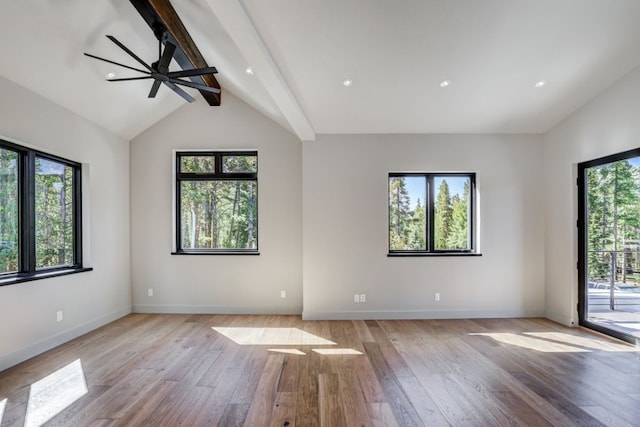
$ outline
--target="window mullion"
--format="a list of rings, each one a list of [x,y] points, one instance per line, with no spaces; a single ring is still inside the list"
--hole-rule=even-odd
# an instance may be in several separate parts
[[[215,173],[218,177],[223,175],[223,164],[222,166],[223,160],[223,155],[220,153],[216,153],[215,156],[215,161],[214,165]]]
[[[21,240],[20,245],[21,267],[21,272],[26,273],[31,273],[35,272],[35,154],[32,152],[25,152],[22,158],[21,185],[22,183],[20,204],[21,214]]]
[[[433,176],[427,174],[425,177],[427,184],[427,216],[426,214],[427,222],[427,227],[425,227],[427,233],[427,237],[426,244],[428,252],[433,252],[435,248],[435,243],[434,239],[435,233],[435,214],[434,210],[435,202],[434,200],[435,194],[433,182]]]

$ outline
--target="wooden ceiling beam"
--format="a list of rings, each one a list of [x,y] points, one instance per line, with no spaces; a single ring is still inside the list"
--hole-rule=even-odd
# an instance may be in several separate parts
[[[151,28],[158,40],[171,42],[176,45],[175,59],[184,70],[188,69],[209,67],[204,59],[169,0],[129,0]],[[220,89],[220,85],[213,74],[191,77],[192,81],[206,85],[210,87]],[[211,107],[221,105],[221,93],[217,94],[205,91],[199,91]]]

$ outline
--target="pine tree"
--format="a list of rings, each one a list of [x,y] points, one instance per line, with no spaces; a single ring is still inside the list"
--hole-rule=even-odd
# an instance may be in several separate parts
[[[459,195],[455,194],[452,198],[452,213],[451,228],[447,242],[447,248],[452,249],[469,249],[468,236],[468,203],[466,199],[461,199]]]
[[[451,198],[447,182],[443,179],[439,187],[436,199],[434,217],[435,215],[435,249],[448,249],[447,242],[451,231],[452,213],[452,209]]]
[[[607,247],[608,224],[607,219],[611,217],[611,213],[609,210],[609,204],[607,200],[608,194],[605,188],[607,173],[603,167],[589,169],[587,173],[587,184],[588,188],[587,203],[588,214],[587,225],[587,236],[589,251],[588,255],[589,275],[592,278],[607,278],[609,267],[609,263],[602,251]]]
[[[412,219],[410,237],[409,245],[411,250],[425,250],[426,246],[425,242],[426,234],[425,230],[426,224],[426,214],[425,207],[421,203],[420,199],[418,199],[412,215]]]
[[[16,271],[18,267],[18,236],[19,232],[18,213],[18,190],[17,153],[9,150],[0,149],[0,272],[9,272]]]
[[[403,177],[391,177],[389,183],[389,208],[390,250],[405,250],[410,249],[408,238],[408,234],[410,230],[411,217],[410,204],[410,198]]]
[[[587,171],[587,230],[589,279],[609,279],[611,268],[609,253],[617,250],[620,254],[616,260],[620,271],[624,277],[626,268],[631,267],[632,262],[630,256],[622,255],[625,251],[625,243],[630,240],[637,241],[640,237],[637,232],[640,227],[640,201],[638,183],[638,170],[627,160],[621,161],[592,168]]]

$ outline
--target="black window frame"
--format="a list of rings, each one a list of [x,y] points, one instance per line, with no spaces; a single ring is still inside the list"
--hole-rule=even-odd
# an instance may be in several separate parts
[[[579,325],[636,345],[640,345],[640,339],[631,334],[607,327],[602,324],[589,320],[588,311],[588,292],[587,288],[588,282],[588,203],[588,171],[592,168],[640,157],[640,147],[609,155],[578,163],[577,168],[577,205],[578,209],[577,228],[577,245],[578,295],[578,301],[577,305]]]
[[[477,239],[476,172],[389,172],[387,180],[387,218],[388,252],[387,256],[391,257],[400,256],[482,256],[478,250]],[[425,214],[425,250],[391,250],[391,234],[390,226],[391,222],[389,204],[389,185],[392,178],[397,178],[400,177],[421,177],[425,178],[426,187]],[[435,198],[436,190],[433,182],[436,177],[459,177],[468,178],[470,186],[469,195],[469,219],[470,249],[435,249],[435,220],[434,222]]]
[[[19,223],[18,244],[18,272],[12,272],[0,273],[0,286],[7,285],[93,270],[83,267],[82,203],[82,167],[80,163],[64,158],[20,145],[0,138],[0,148],[18,153],[18,218]],[[36,213],[35,204],[36,172],[35,165],[36,157],[56,162],[72,169],[73,173],[72,191],[73,195],[73,259],[70,265],[36,268]]]
[[[258,215],[259,208],[258,203],[258,150],[205,150],[201,151],[195,150],[176,150],[174,157],[174,177],[175,209],[174,213],[175,217],[174,250],[171,255],[259,255],[259,238]],[[195,248],[186,249],[182,248],[181,199],[181,185],[182,181],[252,181],[256,184],[256,249],[231,248]],[[223,159],[227,156],[256,156],[256,172],[223,172]],[[181,158],[193,156],[207,156],[214,157],[214,172],[182,172],[181,167]]]

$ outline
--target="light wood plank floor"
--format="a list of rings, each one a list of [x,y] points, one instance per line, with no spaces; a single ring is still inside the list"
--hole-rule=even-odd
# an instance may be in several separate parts
[[[330,321],[303,321],[297,316],[179,315],[133,314],[0,373],[0,417],[2,426],[44,425],[51,426],[301,426],[509,426],[640,426],[640,349],[581,329],[569,329],[544,319]]]

